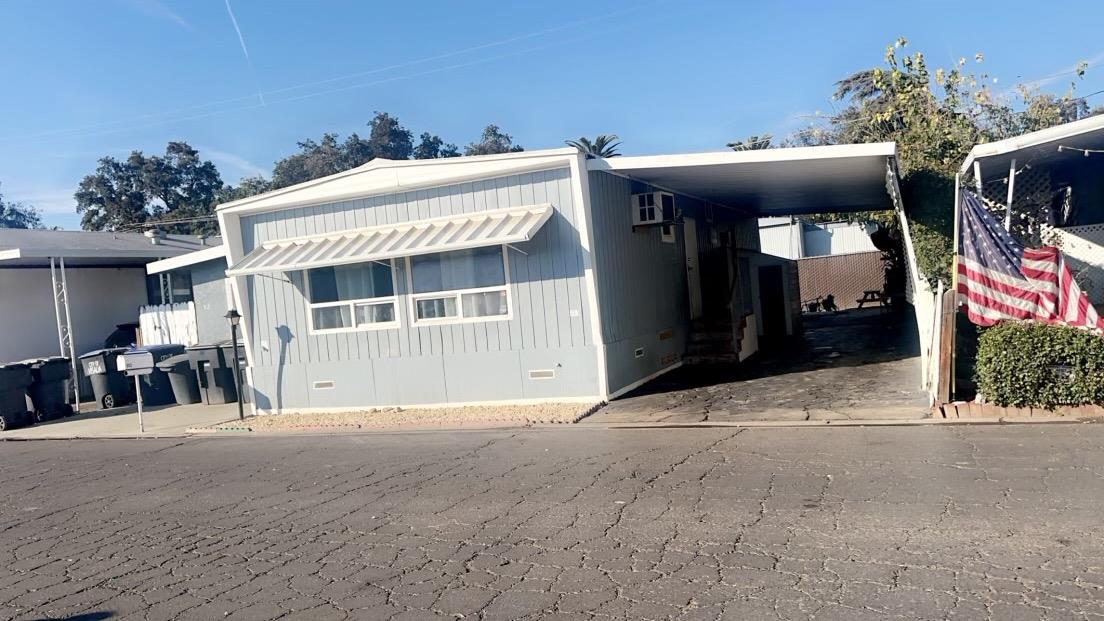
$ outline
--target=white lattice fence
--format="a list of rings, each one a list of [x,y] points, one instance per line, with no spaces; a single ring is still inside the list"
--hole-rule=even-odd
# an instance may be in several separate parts
[[[1095,306],[1104,305],[1104,223],[1049,229],[1047,241],[1061,249],[1076,280]]]
[[[139,324],[140,324],[143,345],[178,344],[188,346],[198,344],[197,327],[193,302],[181,303],[144,306],[140,308]]]

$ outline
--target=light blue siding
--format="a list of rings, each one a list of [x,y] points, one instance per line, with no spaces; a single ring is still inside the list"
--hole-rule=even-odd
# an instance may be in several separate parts
[[[214,343],[231,339],[229,324],[225,317],[228,310],[225,277],[226,263],[224,259],[220,258],[193,265],[186,269],[190,272],[191,277],[197,324],[197,335],[200,343]]]
[[[591,171],[588,177],[593,215],[596,275],[603,336],[606,346],[609,390],[613,392],[671,365],[684,354],[689,320],[689,307],[681,226],[676,228],[676,243],[663,243],[659,227],[632,229],[631,195],[651,188],[618,176],[599,171]],[[676,194],[676,209],[696,216],[702,208],[701,202]],[[637,358],[640,347],[644,354]]]
[[[246,278],[254,357],[254,380],[261,409],[325,408],[588,396],[598,394],[596,353],[583,275],[584,258],[577,225],[578,217],[569,169],[564,168],[249,216],[241,219],[244,252],[269,240],[495,209],[549,203],[555,208],[553,215],[531,241],[507,251],[512,311],[511,320],[418,327],[411,326],[406,261],[395,260],[395,273],[400,329],[309,335],[303,272],[279,273]],[[528,364],[561,365],[556,380],[528,380]],[[315,381],[333,382],[334,388],[314,389]]]

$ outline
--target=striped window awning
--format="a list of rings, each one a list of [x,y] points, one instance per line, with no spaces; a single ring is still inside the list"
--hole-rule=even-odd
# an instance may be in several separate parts
[[[400,257],[459,250],[529,241],[550,217],[554,208],[549,204],[502,209],[431,219],[376,226],[324,234],[264,242],[226,272],[234,276],[289,271],[390,259]]]

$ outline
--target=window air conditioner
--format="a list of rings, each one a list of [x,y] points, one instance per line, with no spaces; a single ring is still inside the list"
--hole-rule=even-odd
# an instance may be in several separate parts
[[[665,192],[652,192],[632,195],[633,226],[652,225],[674,222],[675,218],[674,198],[672,194]]]

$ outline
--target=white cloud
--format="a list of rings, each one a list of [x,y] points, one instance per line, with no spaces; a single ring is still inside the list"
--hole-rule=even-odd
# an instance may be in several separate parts
[[[207,158],[215,163],[223,177],[224,182],[231,183],[242,177],[259,176],[268,176],[270,171],[258,165],[239,155],[207,147],[196,147],[203,158]]]
[[[182,27],[190,30],[192,27],[190,23],[159,0],[124,0],[126,4],[138,11],[148,16],[170,20]]]

